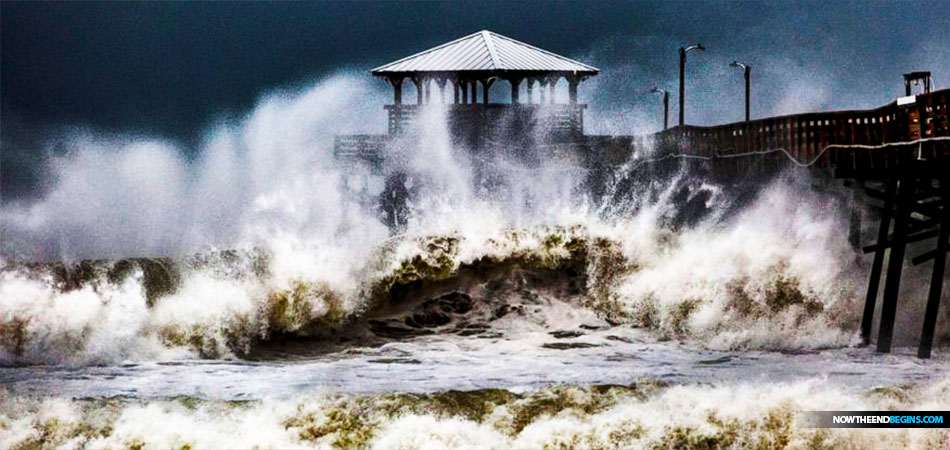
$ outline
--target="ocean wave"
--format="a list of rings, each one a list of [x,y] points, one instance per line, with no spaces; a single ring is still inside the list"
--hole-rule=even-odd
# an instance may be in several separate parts
[[[640,216],[621,221],[598,220],[519,228],[483,227],[440,234],[408,233],[385,240],[364,261],[350,261],[349,279],[332,269],[301,276],[300,269],[286,272],[274,252],[261,249],[209,253],[181,259],[150,259],[32,265],[6,263],[0,278],[4,332],[0,339],[4,363],[96,363],[156,357],[171,350],[210,359],[249,355],[261,344],[286,337],[320,339],[332,334],[362,333],[369,323],[369,338],[393,338],[478,329],[506,335],[501,323],[493,323],[508,311],[521,311],[507,318],[544,325],[549,319],[532,312],[565,304],[586,311],[615,326],[634,326],[653,330],[663,339],[678,339],[717,349],[795,349],[850,345],[857,325],[856,270],[853,249],[835,238],[842,224],[836,215],[789,194],[789,188],[777,184],[731,220],[676,230]]]
[[[301,338],[316,346],[348,336],[366,345],[403,335],[462,333],[509,336],[519,327],[543,327],[592,313],[610,325],[644,327],[660,337],[718,349],[794,349],[852,345],[866,269],[845,240],[848,210],[834,184],[804,171],[784,174],[773,181],[721,180],[687,164],[647,168],[638,154],[625,166],[597,168],[545,146],[524,149],[492,147],[478,153],[451,139],[444,109],[431,107],[417,119],[417,131],[395,141],[381,162],[371,164],[333,156],[333,138],[383,113],[364,99],[382,92],[362,78],[341,72],[301,90],[266,94],[243,119],[214,125],[198,148],[186,149],[162,139],[68,130],[48,144],[64,151],[50,155],[43,177],[51,182],[33,199],[0,204],[4,260],[0,262],[0,364],[94,364],[179,357],[223,358],[248,357],[269,342]],[[910,267],[897,320],[898,343],[917,339],[926,282]],[[363,105],[350,120],[340,120],[341,105]],[[950,321],[939,321],[938,346],[948,341]],[[72,262],[33,264],[13,261],[51,259]],[[120,259],[132,255],[160,255],[165,257]],[[76,262],[80,257],[114,259]]]
[[[802,427],[797,413],[815,410],[946,410],[950,405],[950,381],[914,386],[884,386],[864,391],[849,390],[818,379],[788,383],[720,385],[666,385],[646,380],[630,385],[589,386],[553,386],[523,393],[498,389],[410,394],[347,395],[315,392],[284,400],[234,401],[204,400],[192,397],[148,401],[122,398],[92,400],[40,399],[0,393],[0,447],[62,448],[147,447],[170,448],[236,447],[279,448],[737,448],[938,448],[950,438],[946,429],[819,429]]]

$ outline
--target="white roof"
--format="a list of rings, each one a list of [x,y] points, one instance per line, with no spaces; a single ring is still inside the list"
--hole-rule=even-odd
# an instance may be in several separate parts
[[[593,75],[599,72],[597,68],[576,61],[489,31],[484,30],[379,67],[371,71],[375,75],[428,72],[502,71],[545,72],[569,72],[581,74]]]

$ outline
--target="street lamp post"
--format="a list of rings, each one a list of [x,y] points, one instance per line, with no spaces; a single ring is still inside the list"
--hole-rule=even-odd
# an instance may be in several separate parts
[[[683,127],[685,119],[684,109],[685,105],[685,73],[686,54],[691,51],[696,50],[701,51],[705,51],[705,47],[698,43],[687,47],[682,47],[679,49],[680,59],[680,69],[679,73],[680,77],[679,90],[679,125]]]
[[[669,98],[669,93],[667,90],[655,87],[651,89],[651,93],[652,92],[660,94],[663,96],[664,114],[663,119],[663,128],[665,131],[668,127],[668,120]]]
[[[745,86],[745,121],[748,122],[750,121],[750,80],[751,66],[741,63],[737,61],[733,61],[730,65],[730,67],[735,67],[742,68],[744,72]]]

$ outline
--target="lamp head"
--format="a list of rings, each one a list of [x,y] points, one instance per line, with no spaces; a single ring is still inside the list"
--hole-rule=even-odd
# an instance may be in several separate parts
[[[685,48],[685,52],[687,52],[695,50],[701,51],[705,51],[706,49],[702,44],[698,43],[697,44],[689,46]]]
[[[745,64],[741,63],[737,61],[734,61],[729,64],[730,67],[735,67],[745,69],[747,69],[749,66]]]

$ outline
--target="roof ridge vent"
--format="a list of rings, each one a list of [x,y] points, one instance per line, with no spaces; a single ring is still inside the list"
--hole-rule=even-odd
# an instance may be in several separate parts
[[[487,30],[482,30],[481,33],[484,41],[489,52],[492,63],[494,69],[504,69],[501,64],[495,46],[494,42],[492,38],[492,33]]]

